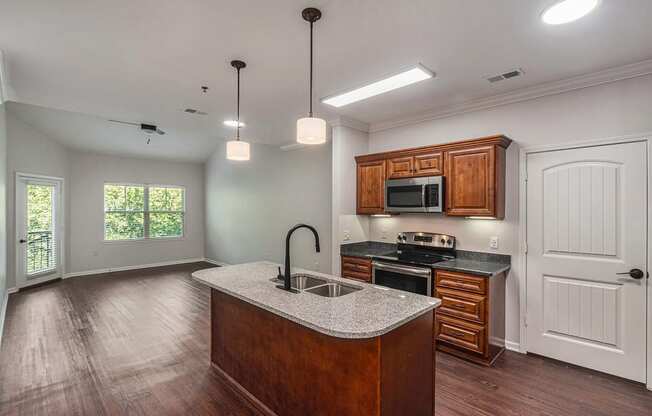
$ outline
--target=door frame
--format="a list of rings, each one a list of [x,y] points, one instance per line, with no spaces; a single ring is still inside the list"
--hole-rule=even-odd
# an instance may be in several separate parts
[[[65,270],[65,236],[65,231],[66,227],[65,220],[65,178],[20,172],[15,172],[14,202],[14,240],[15,254],[14,273],[16,288],[19,289],[42,283],[52,279],[48,279],[49,275],[44,276],[25,281],[19,272],[21,268],[18,265],[22,262],[21,251],[18,246],[20,223],[19,225],[18,202],[18,194],[21,180],[30,179],[53,181],[58,183],[57,203],[59,208],[55,213],[56,216],[55,221],[56,230],[59,236],[57,257],[58,261],[57,273],[59,274],[59,278],[63,278]]]
[[[521,276],[519,280],[520,330],[520,339],[519,352],[528,353],[527,342],[527,231],[527,158],[529,154],[542,153],[582,148],[641,142],[645,142],[647,150],[646,154],[647,176],[647,231],[646,236],[647,268],[648,272],[652,264],[652,251],[650,241],[652,234],[652,217],[649,212],[652,207],[652,132],[644,133],[594,140],[589,140],[563,144],[541,145],[524,147],[519,150],[519,240],[518,263]],[[652,390],[652,283],[648,277],[646,281],[647,287],[646,336],[647,340],[646,351],[646,386],[648,390]]]

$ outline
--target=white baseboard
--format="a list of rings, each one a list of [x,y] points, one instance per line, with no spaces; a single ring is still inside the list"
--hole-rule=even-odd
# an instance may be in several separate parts
[[[207,258],[204,258],[203,261],[219,266],[228,266],[231,264],[224,262]]]
[[[65,279],[75,277],[99,274],[103,274],[124,271],[166,266],[184,264],[205,261],[205,258],[189,258],[191,259],[186,259],[170,261],[155,263],[109,268],[90,270],[78,272],[65,273],[63,277]]]
[[[2,343],[2,342],[4,327],[4,325],[6,317],[6,313],[8,302],[8,297],[9,293],[7,290],[3,297],[2,302],[0,306],[0,347]]]
[[[520,344],[516,342],[506,340],[505,343],[505,347],[507,350],[516,352],[520,353],[524,353],[520,348]]]

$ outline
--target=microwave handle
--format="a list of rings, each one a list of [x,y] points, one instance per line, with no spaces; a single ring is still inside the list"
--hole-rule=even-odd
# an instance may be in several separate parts
[[[422,185],[421,196],[421,207],[423,207],[425,211],[426,209],[427,211],[426,200],[426,184]]]

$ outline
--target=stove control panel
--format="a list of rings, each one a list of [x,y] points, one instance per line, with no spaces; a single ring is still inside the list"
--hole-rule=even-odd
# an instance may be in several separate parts
[[[397,234],[397,243],[404,244],[408,244],[444,248],[455,249],[455,237],[453,236],[443,234],[420,232],[406,232]]]

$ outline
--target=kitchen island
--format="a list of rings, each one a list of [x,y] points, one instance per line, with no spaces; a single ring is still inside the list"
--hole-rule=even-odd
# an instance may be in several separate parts
[[[300,270],[292,272],[307,273],[327,284],[293,293],[278,289],[273,279],[278,273],[278,265],[270,262],[258,262],[203,270],[193,273],[193,278],[211,288],[211,361],[216,373],[236,391],[266,415],[432,415],[434,410],[434,310],[441,302],[437,299],[361,283],[352,284],[347,280],[328,275]],[[322,296],[329,283],[344,284],[347,294],[337,297]]]

